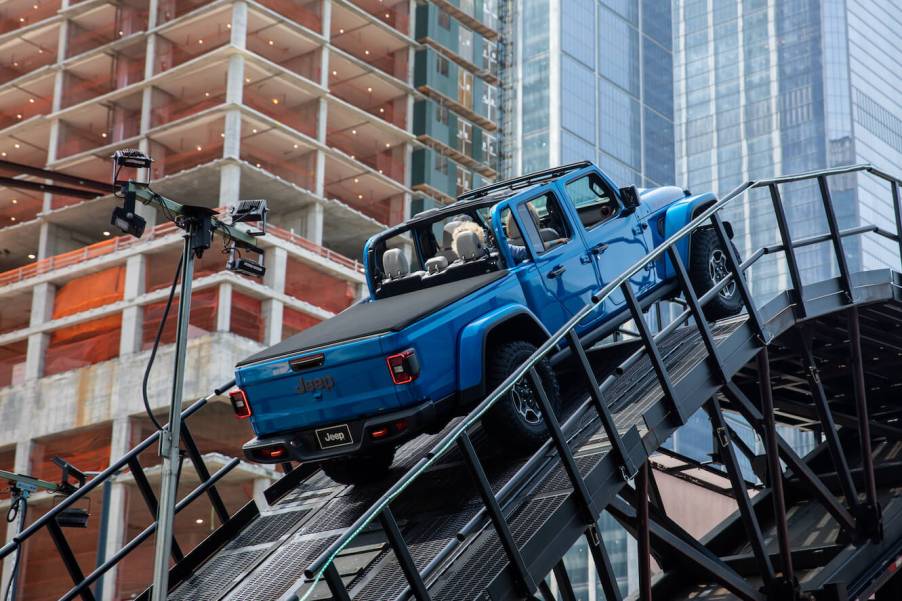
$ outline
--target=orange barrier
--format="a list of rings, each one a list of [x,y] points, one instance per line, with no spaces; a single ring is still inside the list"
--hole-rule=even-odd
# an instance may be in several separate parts
[[[261,342],[263,339],[264,323],[261,318],[262,310],[262,301],[233,290],[231,301],[230,332]]]
[[[27,346],[27,340],[21,340],[0,347],[0,387],[7,386],[21,381],[24,376],[24,365],[26,360]]]
[[[299,332],[315,325],[321,321],[314,317],[296,310],[285,307],[283,311],[283,320],[282,339],[287,338]]]
[[[356,294],[354,285],[344,280],[323,272],[293,259],[289,258],[287,263],[285,293],[296,298],[310,303],[333,312],[339,312],[346,308],[354,301]]]
[[[121,313],[86,322],[73,327],[80,329],[68,332],[62,337],[57,337],[57,331],[52,334],[50,343],[45,354],[44,375],[48,376],[112,359],[118,356],[119,352],[121,325]]]
[[[215,331],[218,305],[218,286],[194,292],[191,299],[191,307],[188,333],[190,339],[206,333]],[[143,330],[142,335],[142,349],[149,349],[152,345],[166,304],[165,300],[144,306]],[[175,341],[177,321],[175,313],[177,310],[178,296],[176,296],[161,337],[161,344],[168,344]]]

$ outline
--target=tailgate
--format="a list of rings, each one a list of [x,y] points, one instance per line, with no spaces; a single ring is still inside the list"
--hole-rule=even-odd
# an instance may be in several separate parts
[[[236,382],[245,392],[253,412],[251,418],[255,433],[260,436],[347,421],[399,409],[399,400],[386,363],[386,354],[382,347],[382,335],[239,367],[236,372]]]

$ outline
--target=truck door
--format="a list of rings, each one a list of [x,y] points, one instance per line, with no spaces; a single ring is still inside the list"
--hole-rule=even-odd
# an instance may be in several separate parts
[[[649,252],[650,239],[642,208],[631,211],[625,210],[612,186],[596,172],[589,172],[564,181],[563,186],[580,225],[589,251],[598,269],[601,286],[607,285]],[[601,308],[598,320],[626,306],[622,292],[618,291],[611,295]],[[653,271],[644,269],[631,278],[635,291],[639,294],[653,285]]]
[[[591,294],[599,288],[599,282],[595,267],[588,258],[586,246],[581,234],[574,227],[556,194],[551,190],[517,206],[517,220],[536,265],[537,272],[548,294],[558,301],[564,310],[553,324],[542,318],[550,332],[555,330],[590,301]]]

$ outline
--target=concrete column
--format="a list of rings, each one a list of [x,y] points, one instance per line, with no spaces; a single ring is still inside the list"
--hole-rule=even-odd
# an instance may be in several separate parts
[[[49,334],[43,333],[35,333],[28,337],[26,358],[25,377],[26,381],[39,379],[43,374],[45,357],[50,338]],[[37,284],[33,289],[30,322],[30,326],[34,327],[45,323],[51,319],[52,315],[55,293],[55,287],[49,283]]]
[[[105,555],[108,559],[121,548],[125,542],[125,535],[127,524],[127,485],[114,479],[111,484],[110,495],[107,505],[104,509],[107,515],[107,531],[105,539],[98,544],[105,544]],[[128,416],[128,397],[122,393],[113,398],[114,408],[114,419],[112,425],[110,459],[111,463],[126,453],[131,447],[131,421]],[[104,575],[102,599],[112,599],[116,597],[117,574],[118,567],[114,567]]]
[[[231,44],[242,49],[246,48],[247,28],[248,19],[247,6],[246,2],[236,2],[233,6],[231,25]]]
[[[26,440],[17,443],[16,447],[14,469],[16,473],[28,474],[30,471],[31,440]],[[2,561],[2,575],[0,575],[0,591],[5,592],[12,572],[13,565],[15,558],[15,554],[11,554]],[[8,544],[18,533],[18,521],[7,524],[6,534],[4,544]],[[20,577],[24,570],[24,561],[19,568]]]
[[[228,332],[230,328],[232,293],[232,283],[222,283],[218,289],[218,300],[216,316],[216,332]]]
[[[325,198],[325,161],[326,157],[325,152],[317,149],[315,158],[316,162],[315,172],[314,191],[315,195],[321,198]]]
[[[244,82],[244,57],[236,54],[229,57],[227,76],[226,93],[226,102],[238,104],[242,102]]]
[[[318,202],[310,205],[305,216],[304,222],[305,228],[304,237],[318,245],[322,245],[323,235],[323,224],[324,210],[322,205]]]
[[[287,268],[287,251],[279,247],[273,247],[267,251],[266,260],[266,272],[263,283],[275,292],[280,293],[284,292],[285,288]],[[282,337],[284,306],[282,302],[274,299],[270,299],[262,302],[262,313],[264,321],[264,344],[274,344],[280,341]]]
[[[317,140],[321,143],[326,144],[327,136],[328,131],[327,127],[328,123],[328,104],[325,97],[321,97],[318,101],[317,112]]]
[[[322,15],[322,25],[323,29],[322,34],[326,39],[330,39],[331,35],[331,27],[332,5],[331,0],[323,0]]]
[[[282,336],[284,313],[284,305],[280,300],[270,299],[263,302],[261,307],[264,324],[264,338],[263,343],[267,345],[272,345],[281,341]]]
[[[120,356],[141,351],[143,327],[143,306],[131,306],[123,310],[120,339]],[[129,301],[136,298],[145,292],[146,274],[146,255],[136,255],[128,258],[126,264],[124,291],[124,300]]]
[[[219,206],[225,207],[236,203],[240,197],[240,190],[241,170],[239,165],[234,163],[229,163],[222,166],[220,174],[220,193]]]
[[[287,251],[280,247],[274,247],[267,250],[266,259],[266,272],[263,281],[264,285],[270,288],[277,293],[283,293],[285,289],[287,266]]]

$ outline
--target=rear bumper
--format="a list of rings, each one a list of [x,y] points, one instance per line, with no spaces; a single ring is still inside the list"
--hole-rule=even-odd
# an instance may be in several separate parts
[[[345,422],[352,441],[327,448],[320,448],[317,433],[343,424],[328,424],[313,428],[252,439],[243,446],[244,455],[250,461],[260,463],[281,463],[289,460],[304,462],[319,461],[356,454],[365,454],[368,450],[385,446],[396,446],[415,436],[449,416],[452,402],[452,397],[437,402],[429,401],[413,407],[372,417]],[[388,434],[376,439],[370,434],[379,428],[388,428]],[[280,454],[278,449],[285,449]]]

